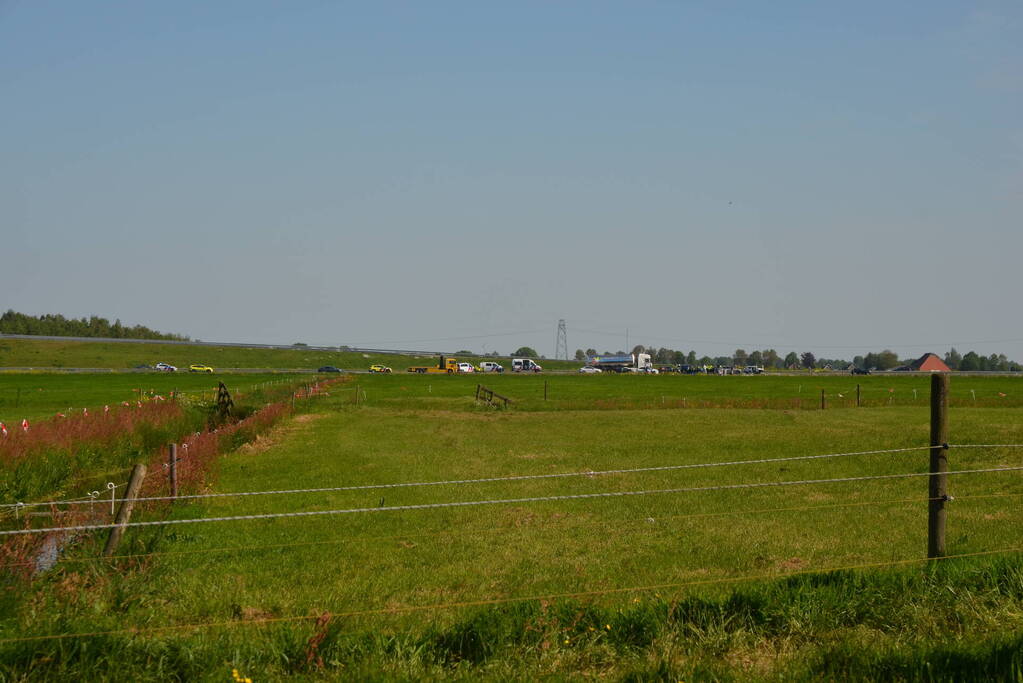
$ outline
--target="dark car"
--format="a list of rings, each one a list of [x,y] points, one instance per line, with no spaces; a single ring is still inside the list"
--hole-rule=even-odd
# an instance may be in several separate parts
[[[335,366],[323,366],[318,369],[318,372],[323,373],[340,373],[343,371]]]
[[[851,371],[851,375],[869,375],[872,373],[869,369],[854,367]]]

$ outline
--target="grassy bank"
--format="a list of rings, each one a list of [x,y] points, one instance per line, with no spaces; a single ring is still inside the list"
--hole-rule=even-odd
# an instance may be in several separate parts
[[[782,463],[419,487],[217,498],[176,506],[169,514],[178,519],[361,508],[361,513],[183,525],[129,533],[126,559],[97,562],[95,546],[85,540],[51,573],[9,593],[0,628],[0,662],[9,676],[59,677],[95,672],[110,679],[223,679],[234,668],[257,679],[290,675],[359,678],[457,677],[525,680],[541,676],[606,676],[619,679],[850,677],[992,677],[1018,675],[1021,618],[1020,554],[976,555],[1018,546],[1023,479],[1017,471],[953,477],[948,529],[949,553],[972,556],[927,568],[917,564],[926,546],[926,479],[922,477],[761,488],[537,501],[528,498],[925,472],[928,453],[922,451]],[[655,401],[658,381],[708,378],[557,378],[547,388],[566,393],[566,404],[542,407],[542,378],[500,377],[503,390],[530,406],[498,411],[473,405],[471,378],[360,377],[360,404],[353,405],[354,385],[333,393],[314,412],[219,460],[218,493],[597,471],[918,446],[927,442],[927,408],[900,404],[857,410],[568,409],[572,402],[614,397]],[[951,428],[956,443],[1021,443],[1023,428],[1013,407],[955,408]],[[1016,449],[955,450],[952,470],[1019,465]],[[516,501],[480,506],[387,510],[396,506],[503,499]],[[736,381],[770,378],[721,378],[707,392],[735,392]],[[15,641],[10,638],[78,634],[57,640]]]

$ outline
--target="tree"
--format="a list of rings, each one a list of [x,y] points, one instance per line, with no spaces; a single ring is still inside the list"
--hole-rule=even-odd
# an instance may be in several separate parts
[[[958,370],[963,356],[953,347],[945,355],[944,360],[947,366],[952,370]]]
[[[646,353],[646,348],[642,345],[636,345],[632,350],[632,354]]]
[[[900,365],[898,357],[893,351],[887,349],[879,353],[869,353],[863,358],[864,367],[868,369],[888,370]]]
[[[764,361],[763,352],[757,350],[750,353],[749,358],[749,364],[761,367],[764,365]]]
[[[813,353],[808,351],[803,353],[800,357],[800,361],[803,367],[807,369],[813,369],[816,363],[816,359]]]
[[[586,361],[586,356],[585,352],[581,349],[576,349],[574,357],[576,361]]]
[[[534,358],[538,358],[539,354],[532,348],[523,346],[513,352],[513,356],[517,357]]]
[[[697,364],[697,358],[696,354],[694,350],[690,350],[690,352],[686,356],[686,364],[692,366]]]
[[[454,355],[475,355],[472,351],[468,350],[460,350],[454,353]]]
[[[747,364],[748,356],[747,352],[743,349],[736,349],[733,355],[734,366],[743,366]]]
[[[853,359],[852,363],[855,367],[860,368],[864,368],[864,357],[857,354]]]
[[[959,370],[966,371],[976,371],[981,369],[981,360],[977,353],[970,351],[963,356],[959,366]]]
[[[594,348],[590,348],[585,351],[586,356],[591,357],[597,356],[598,352]]]
[[[784,366],[788,368],[799,364],[799,356],[794,352],[789,352],[786,356],[784,360]]]

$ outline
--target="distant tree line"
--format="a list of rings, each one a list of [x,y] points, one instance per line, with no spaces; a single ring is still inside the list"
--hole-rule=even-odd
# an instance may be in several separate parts
[[[77,318],[67,318],[59,314],[48,314],[33,316],[9,310],[0,317],[0,333],[49,336],[92,337],[123,339],[135,339],[189,341],[188,337],[180,335],[162,333],[141,325],[124,326],[118,318],[112,323],[107,319],[96,316]]]
[[[865,369],[888,370],[912,363],[917,357],[902,359],[894,352],[888,349],[855,356],[852,361],[839,358],[818,358],[810,351],[800,354],[790,352],[783,356],[773,349],[747,351],[739,348],[730,356],[698,356],[694,349],[687,352],[663,347],[636,345],[630,353],[650,353],[653,363],[663,365],[682,365],[741,366],[754,365],[770,369],[821,369],[829,367],[836,370],[844,370],[852,366]],[[953,347],[944,357],[944,361],[952,370],[1023,371],[1023,365],[1009,359],[1003,354],[992,354],[986,357],[971,351],[962,356]],[[604,355],[623,355],[630,352],[620,350],[614,351],[606,350],[601,354],[594,348],[575,350],[575,361],[583,362],[589,357]]]

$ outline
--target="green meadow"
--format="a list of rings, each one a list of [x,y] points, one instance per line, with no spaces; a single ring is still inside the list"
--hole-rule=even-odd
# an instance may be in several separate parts
[[[925,476],[761,486],[770,483],[927,473],[928,377],[424,376],[396,375],[355,377],[267,435],[219,459],[206,491],[220,493],[359,487],[347,490],[209,498],[141,508],[134,520],[190,520],[286,513],[330,514],[178,524],[130,529],[116,559],[97,559],[105,534],[81,534],[53,569],[29,579],[11,573],[0,598],[0,679],[15,680],[87,677],[93,680],[229,680],[233,677],[368,680],[423,679],[790,680],[794,679],[1017,680],[1023,673],[1022,472],[951,475],[947,542],[950,559],[926,563],[927,481]],[[1023,444],[1017,378],[953,377],[950,444]],[[951,448],[952,471],[1023,466],[1023,448]],[[512,399],[508,409],[481,405],[473,399],[479,382]],[[783,458],[888,449],[916,450],[806,460]]]

